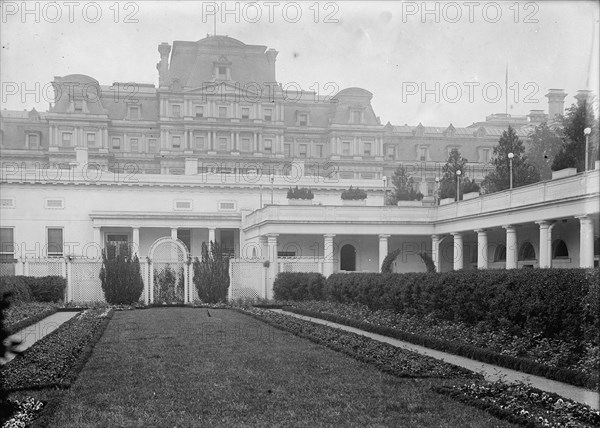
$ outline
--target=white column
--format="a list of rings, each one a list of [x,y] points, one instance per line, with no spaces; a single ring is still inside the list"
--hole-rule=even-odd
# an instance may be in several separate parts
[[[550,268],[552,267],[552,231],[556,224],[557,223],[553,223],[548,227],[547,246],[547,258],[546,256],[547,263],[547,267]]]
[[[140,255],[140,249],[139,251],[140,245],[140,231],[139,226],[134,226],[132,229],[132,242],[133,246],[132,250],[132,254],[137,254],[139,259]]]
[[[387,256],[388,252],[388,239],[391,235],[384,234],[380,234],[379,237],[379,272],[381,272],[381,267],[386,256]]]
[[[454,251],[453,270],[460,270],[464,268],[463,259],[463,255],[464,251],[463,244],[463,235],[459,232],[452,233],[454,240]]]
[[[273,283],[277,274],[278,269],[277,262],[277,240],[278,234],[267,234],[268,256],[269,263],[268,275],[267,292],[265,298],[271,299],[273,295]]]
[[[98,256],[101,260],[102,255],[102,251],[104,246],[102,241],[101,232],[101,227],[97,226],[93,226],[93,241],[96,246],[98,249]]]
[[[177,239],[177,229],[176,227],[172,227],[171,230],[171,238],[173,239]]]
[[[550,222],[546,221],[535,222],[539,225],[539,268],[549,268],[548,249],[548,239]]]
[[[579,255],[581,268],[594,268],[594,229],[592,219],[587,216],[580,216],[578,217],[580,224],[580,253]]]
[[[517,260],[518,260],[517,241],[517,235],[515,227],[511,225],[503,226],[506,230],[506,269],[514,269],[518,267]]]
[[[484,229],[478,229],[474,231],[477,232],[477,239],[478,237],[477,246],[477,265],[478,269],[488,269],[488,244],[487,231]]]
[[[215,243],[216,241],[215,237],[216,231],[217,230],[213,227],[211,228],[209,228],[209,242],[211,242]]]
[[[440,240],[440,239],[439,235],[433,235],[431,236],[432,242],[432,258],[436,268],[436,272],[441,272],[441,266],[439,254]]]
[[[334,273],[334,245],[333,240],[335,236],[334,234],[324,234],[324,253],[323,272],[323,276],[327,277]]]

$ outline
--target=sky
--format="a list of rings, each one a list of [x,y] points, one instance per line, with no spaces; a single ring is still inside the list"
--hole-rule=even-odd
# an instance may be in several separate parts
[[[27,12],[22,2],[1,0],[0,43],[1,107],[12,110],[37,109],[46,112],[51,92],[47,84],[57,76],[88,74],[104,85],[120,82],[158,83],[156,64],[160,60],[157,46],[162,42],[172,43],[176,40],[194,41],[215,33],[229,36],[248,44],[264,45],[277,50],[277,80],[290,89],[296,85],[326,96],[348,87],[361,87],[373,93],[372,107],[383,123],[434,126],[467,126],[493,113],[524,115],[533,109],[547,110],[546,94],[550,88],[564,89],[568,94],[565,105],[570,105],[577,90],[590,89],[598,94],[599,58],[599,7],[597,2],[572,1],[536,2],[462,2],[362,1],[340,2],[287,1],[229,2],[174,1],[27,2]]]

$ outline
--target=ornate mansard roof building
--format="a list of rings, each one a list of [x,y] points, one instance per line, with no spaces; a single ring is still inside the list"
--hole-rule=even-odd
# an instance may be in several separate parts
[[[178,41],[159,44],[160,61],[157,65],[160,85],[116,82],[109,86],[102,85],[91,76],[73,74],[54,78],[55,101],[48,112],[26,111],[21,112],[3,111],[0,139],[4,162],[24,162],[29,166],[36,164],[59,164],[66,168],[75,160],[74,147],[88,147],[90,162],[105,170],[115,171],[127,169],[141,173],[180,174],[207,171],[233,173],[246,169],[260,169],[262,173],[286,174],[290,160],[304,166],[304,175],[332,175],[347,179],[378,179],[391,174],[400,162],[412,164],[415,178],[424,194],[432,194],[434,180],[452,148],[456,147],[470,161],[468,175],[479,180],[501,134],[510,123],[524,138],[532,127],[549,117],[541,110],[532,110],[528,116],[490,115],[485,121],[461,128],[449,124],[437,126],[382,124],[371,104],[372,94],[363,88],[346,88],[329,97],[302,90],[295,84],[283,85],[277,82],[276,69],[277,50],[263,46],[248,45],[227,36],[209,36],[196,42]],[[548,93],[550,116],[562,113],[565,92],[551,89]]]

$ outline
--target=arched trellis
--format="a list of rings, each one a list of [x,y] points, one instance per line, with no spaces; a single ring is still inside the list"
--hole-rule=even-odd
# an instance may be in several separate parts
[[[183,291],[181,300],[185,303],[191,302],[190,272],[189,255],[186,246],[181,240],[170,237],[164,237],[156,240],[151,246],[148,253],[149,263],[149,303],[154,303],[156,299],[155,292],[155,277],[161,277],[172,273],[168,270],[174,271],[175,279],[174,289],[169,297],[176,299],[179,297],[177,291],[179,281],[183,281]]]

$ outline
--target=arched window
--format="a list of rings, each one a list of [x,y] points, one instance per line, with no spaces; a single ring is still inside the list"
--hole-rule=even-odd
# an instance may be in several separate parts
[[[562,240],[561,239],[554,241],[554,242],[552,246],[552,257],[553,259],[562,258],[568,258],[569,256],[568,247],[567,249],[566,243]]]
[[[528,242],[525,242],[521,247],[519,254],[519,260],[525,261],[528,260],[535,260],[536,258],[535,250],[532,244]]]
[[[340,253],[340,270],[347,271],[356,271],[356,249],[351,244],[347,244],[342,247]]]
[[[506,259],[506,249],[505,245],[501,244],[496,247],[496,249],[494,255],[494,262],[498,262],[505,261]]]

